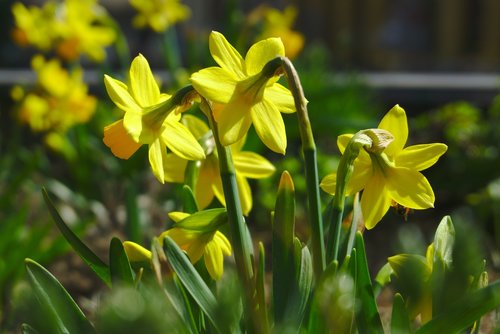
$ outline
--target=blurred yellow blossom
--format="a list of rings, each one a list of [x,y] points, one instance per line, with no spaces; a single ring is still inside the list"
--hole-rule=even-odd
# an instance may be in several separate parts
[[[75,124],[87,122],[94,112],[97,103],[96,98],[88,94],[88,87],[83,81],[83,74],[81,69],[75,69],[69,72],[61,66],[57,59],[46,61],[42,56],[38,55],[32,59],[32,67],[37,75],[37,82],[36,86],[32,91],[24,92],[22,88],[14,86],[12,96],[20,102],[18,108],[20,121],[29,124],[33,131],[51,133],[49,132],[63,133]]]
[[[162,32],[167,30],[171,26],[179,22],[187,20],[191,14],[190,8],[184,5],[178,0],[129,0],[130,4],[139,12],[133,19],[133,25],[138,28],[143,28],[147,26],[157,32]]]
[[[369,152],[365,150],[361,150],[354,163],[354,169],[345,192],[350,195],[363,190],[361,201],[361,206],[366,228],[371,229],[379,222],[391,206],[395,203],[411,209],[425,209],[433,207],[435,198],[432,188],[428,181],[420,172],[434,165],[442,154],[446,153],[447,145],[439,143],[423,144],[405,147],[408,136],[408,125],[405,110],[396,104],[384,117],[378,127],[391,133],[395,139],[381,152]],[[320,186],[325,191],[331,194],[335,194],[336,184],[336,173],[332,173],[323,179]],[[342,154],[353,135],[347,134],[338,137],[337,143]]]
[[[41,7],[32,6],[27,7],[20,3],[14,3],[12,10],[16,23],[13,33],[14,40],[23,47],[31,45],[45,52],[53,50],[63,59],[71,61],[75,60],[82,55],[87,55],[91,60],[101,62],[106,58],[105,48],[113,43],[116,37],[116,32],[110,23],[111,19],[103,7],[98,4],[97,0],[67,0],[60,2],[48,1]]]
[[[273,37],[280,37],[285,47],[285,55],[291,59],[295,58],[303,48],[304,44],[304,36],[299,32],[292,29],[297,16],[297,9],[293,6],[288,6],[282,11],[264,4],[256,8],[249,14],[248,19],[250,25],[254,25],[261,24],[261,31],[255,40],[261,40]]]
[[[238,52],[226,39],[221,33],[213,31],[209,38],[209,46],[212,56],[220,67],[211,67],[200,70],[191,76],[192,83],[196,90],[208,100],[225,105],[214,113],[214,117],[218,125],[222,144],[226,146],[233,144],[244,137],[252,122],[259,137],[267,147],[276,152],[284,154],[287,146],[284,122],[281,113],[294,113],[295,109],[293,98],[289,90],[278,83],[280,73],[269,73],[264,70],[266,63],[280,56],[284,56],[284,46],[279,38],[271,38],[258,42],[251,47],[244,59]]]
[[[213,149],[215,144],[207,126],[203,121],[193,116],[187,115],[183,117],[183,121],[198,140],[203,140],[207,149],[206,154],[206,158],[200,162],[198,181],[194,190],[197,201],[200,208],[204,208],[208,206],[215,196],[225,206],[225,201],[219,169],[219,163],[217,151]],[[231,150],[236,174],[236,180],[243,214],[248,215],[252,207],[252,193],[247,178],[253,178],[258,179],[268,177],[274,173],[275,167],[266,159],[256,153],[242,150],[246,137],[231,146]],[[184,177],[187,165],[187,161],[174,154],[168,154],[165,173],[165,181],[170,182],[184,183]]]
[[[164,172],[166,165],[167,147],[178,155],[189,160],[197,160],[204,159],[205,155],[201,146],[185,126],[179,122],[181,117],[180,112],[190,107],[190,103],[186,105],[176,103],[171,95],[161,93],[157,83],[154,78],[148,62],[143,56],[139,55],[132,62],[129,74],[129,85],[106,75],[104,80],[107,92],[114,104],[125,113],[123,119],[108,125],[104,130],[104,142],[111,150],[116,157],[127,159],[138,150],[141,145],[145,144],[149,145],[149,159],[153,173],[162,184],[165,180]]]

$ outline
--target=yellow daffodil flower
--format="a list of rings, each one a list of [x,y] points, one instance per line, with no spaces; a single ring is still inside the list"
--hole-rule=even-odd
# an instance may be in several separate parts
[[[400,106],[396,105],[384,116],[378,127],[391,133],[395,139],[380,153],[375,153],[362,150],[354,163],[354,169],[350,180],[347,185],[346,194],[353,194],[362,190],[361,206],[366,228],[371,229],[379,222],[394,202],[402,206],[413,209],[425,209],[434,207],[435,198],[434,193],[428,181],[420,172],[436,163],[440,156],[447,150],[447,146],[441,143],[423,144],[405,147],[408,136],[408,127],[406,113]],[[323,178],[320,186],[325,191],[331,194],[335,194],[336,182],[336,172]],[[337,143],[342,154],[352,135],[348,134],[339,136]]]
[[[133,61],[130,68],[129,77],[130,82],[128,86],[122,82],[105,74],[105,84],[108,94],[117,107],[125,112],[124,118],[104,128],[104,142],[111,150],[116,157],[127,159],[138,150],[142,144],[147,144],[149,148],[149,159],[153,173],[162,184],[165,179],[164,171],[166,167],[167,147],[179,156],[189,160],[197,160],[204,159],[205,155],[201,146],[185,126],[179,122],[181,117],[180,112],[191,105],[172,105],[172,99],[170,95],[161,93],[147,61],[143,56],[139,55]]]
[[[181,4],[179,0],[129,0],[130,4],[139,12],[133,19],[133,25],[138,28],[143,28],[148,26],[157,32],[164,32],[171,26],[179,22],[187,20],[191,13],[189,7]]]
[[[46,61],[43,57],[38,55],[32,59],[32,67],[37,76],[37,81],[36,86],[33,90],[26,93],[20,87],[16,87],[14,97],[19,101],[18,114],[21,121],[28,124],[33,131],[46,133],[49,136],[45,139],[54,138],[53,133],[64,134],[68,129],[76,124],[87,122],[94,113],[97,101],[95,97],[88,94],[88,88],[83,81],[83,73],[81,69],[75,69],[70,72],[63,68],[57,59]],[[50,145],[50,143],[56,143],[56,141],[52,140],[47,143],[53,148],[57,150],[59,145]]]
[[[98,4],[97,0],[66,0],[61,2],[49,1],[41,7],[31,6],[27,8],[22,3],[15,3],[12,8],[17,27],[13,32],[13,37],[16,42],[23,46],[33,45],[43,51],[54,49],[62,59],[73,61],[83,54],[95,61],[102,62],[105,58],[105,48],[113,43],[116,37],[115,31],[109,23],[111,19],[103,7]]]
[[[248,19],[252,25],[256,25],[262,22],[262,30],[256,40],[260,40],[272,37],[280,37],[285,47],[285,53],[288,58],[292,59],[296,57],[304,47],[304,36],[299,32],[291,30],[297,16],[297,9],[293,6],[288,6],[282,11],[267,5],[261,5],[252,11],[249,15]]]
[[[254,44],[249,50],[244,59],[226,39],[223,35],[217,32],[211,32],[209,40],[209,45],[212,56],[220,67],[212,67],[200,70],[191,76],[192,84],[199,93],[207,99],[225,106],[213,114],[218,125],[222,144],[226,146],[234,143],[244,137],[252,122],[258,135],[267,147],[276,152],[284,154],[286,149],[286,136],[284,123],[280,112],[287,113],[295,112],[293,97],[288,89],[277,83],[279,76],[275,74],[262,73],[264,66],[271,60],[279,56],[284,56],[284,46],[279,38],[270,38]]]
[[[174,227],[162,233],[159,237],[159,241],[162,246],[163,240],[167,236],[173,239],[181,249],[185,251],[193,264],[199,261],[203,255],[205,265],[211,277],[215,280],[221,279],[223,272],[223,255],[230,256],[232,252],[231,244],[224,234],[218,231],[218,227],[225,222],[222,216],[226,217],[225,212],[220,209],[215,209],[198,212],[192,215],[180,212],[173,212],[168,215],[175,222]],[[133,242],[125,241],[124,248],[130,261],[133,262],[143,262],[151,260],[151,252],[143,247]]]
[[[236,180],[243,214],[248,215],[253,205],[251,188],[246,178],[254,178],[256,179],[268,177],[274,173],[275,167],[266,159],[256,153],[242,150],[245,140],[245,138],[230,146],[236,173]],[[209,151],[205,160],[200,161],[198,181],[194,190],[197,201],[200,208],[206,208],[212,201],[215,196],[225,206],[225,201],[219,169],[219,165],[218,156],[216,150],[211,149],[215,144],[209,143]],[[166,160],[165,181],[171,182],[183,183],[187,162],[186,160],[174,154],[168,154]],[[189,129],[198,139],[205,138],[206,140],[213,141],[213,137],[206,138],[207,133],[209,132],[208,126],[202,121],[194,116],[186,115],[183,119]]]

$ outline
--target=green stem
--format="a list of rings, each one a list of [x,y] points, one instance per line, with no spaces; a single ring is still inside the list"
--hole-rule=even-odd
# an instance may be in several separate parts
[[[282,65],[288,81],[289,88],[293,96],[297,113],[305,165],[306,183],[308,199],[309,213],[309,218],[311,226],[312,241],[313,263],[314,270],[316,277],[320,277],[325,267],[325,254],[324,237],[319,190],[319,182],[317,164],[316,149],[311,124],[308,116],[307,103],[298,75],[293,65],[289,59],[285,57],[281,57]]]
[[[202,98],[201,108],[208,118],[213,134],[215,140],[219,161],[219,166],[229,223],[229,227],[236,265],[239,277],[242,281],[243,289],[246,297],[244,302],[245,308],[245,313],[248,317],[246,320],[249,332],[267,332],[258,316],[258,302],[256,298],[255,287],[255,282],[253,268],[253,252],[251,240],[249,234],[243,215],[239,198],[234,165],[232,160],[231,151],[228,146],[223,146],[220,141],[217,125],[213,117],[212,111],[208,102]]]

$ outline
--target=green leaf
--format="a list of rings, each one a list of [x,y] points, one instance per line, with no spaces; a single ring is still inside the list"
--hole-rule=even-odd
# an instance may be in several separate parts
[[[43,197],[51,215],[56,225],[65,238],[82,259],[101,279],[105,283],[109,286],[111,285],[111,280],[108,266],[93,252],[89,249],[71,229],[67,225],[63,220],[52,202],[45,188],[42,188]]]
[[[356,322],[360,333],[384,333],[383,327],[380,318],[378,311],[368,268],[365,249],[362,235],[359,231],[356,235],[355,245],[356,251],[355,271],[356,269],[356,296],[359,301],[359,309],[356,315]]]
[[[48,325],[52,327],[53,333],[95,333],[95,330],[83,313],[69,294],[54,276],[38,263],[30,259],[26,259],[25,263],[29,280],[36,296],[44,312],[48,317]]]
[[[256,276],[256,292],[258,301],[260,318],[263,323],[263,328],[269,328],[268,314],[266,305],[265,282],[265,274],[266,276],[265,267],[265,249],[263,243],[259,241],[259,259]]]
[[[112,284],[114,285],[119,284],[134,285],[134,275],[129,261],[124,249],[122,242],[118,238],[114,237],[110,242],[109,257],[109,266]]]
[[[199,211],[198,205],[196,199],[192,190],[189,186],[185,185],[184,184],[182,194],[183,212],[187,213],[192,214]]]
[[[272,235],[272,267],[273,281],[272,279],[274,320],[279,323],[283,321],[290,302],[291,291],[294,291],[294,281],[292,278],[296,277],[294,268],[300,268],[294,265],[294,236],[295,214],[295,204],[294,185],[289,173],[285,171],[281,177],[275,207]],[[300,253],[296,260],[300,262]]]
[[[173,269],[176,273],[186,289],[203,311],[214,326],[220,333],[221,331],[216,321],[216,316],[217,302],[215,297],[199,274],[190,262],[187,256],[170,237],[166,236],[164,240],[164,248],[169,262]]]
[[[434,240],[434,262],[438,261],[443,261],[446,268],[450,267],[453,260],[452,258],[453,254],[453,249],[455,238],[455,230],[450,216],[445,216],[441,221],[436,230]]]
[[[443,311],[440,315],[431,320],[414,333],[417,334],[430,334],[453,333],[457,333],[471,325],[482,316],[500,306],[500,280],[488,286],[466,295],[466,296],[454,304],[448,306],[447,310]]]
[[[390,264],[391,263],[386,263],[378,272],[375,278],[374,287],[374,294],[377,295],[379,294],[384,286],[391,282],[391,275],[393,274],[393,270]]]
[[[297,324],[301,324],[307,305],[308,305],[312,287],[313,279],[313,267],[311,255],[306,245],[302,249],[302,253],[298,276],[298,290],[297,311],[296,318]]]
[[[24,334],[38,334],[38,331],[37,331],[32,327],[29,325],[24,323],[24,324],[21,325],[21,333]]]
[[[410,323],[410,319],[407,311],[405,305],[403,298],[400,293],[396,293],[393,300],[393,304],[391,320],[391,334],[407,334],[411,333]]]

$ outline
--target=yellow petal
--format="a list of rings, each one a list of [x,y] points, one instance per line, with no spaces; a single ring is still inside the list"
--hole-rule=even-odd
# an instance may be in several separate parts
[[[408,136],[408,126],[406,114],[403,108],[398,105],[396,105],[387,113],[381,121],[378,127],[379,129],[383,129],[389,131],[394,137],[394,139],[384,151],[388,156],[396,156],[403,148],[406,143]]]
[[[249,106],[243,104],[239,105],[233,104],[228,104],[224,109],[220,111],[220,115],[217,121],[221,143],[225,146],[233,144],[244,137],[250,127],[252,120],[249,111]]]
[[[236,180],[238,188],[238,192],[240,200],[241,207],[243,214],[247,216],[251,210],[252,208],[253,203],[251,189],[249,184],[245,177],[242,176],[237,174],[236,176]]]
[[[322,179],[320,183],[320,186],[322,190],[332,195],[334,195],[336,191],[336,172],[332,172],[334,173],[329,174]]]
[[[414,209],[423,209],[432,208],[434,205],[435,197],[431,186],[428,181],[420,172],[406,168],[392,168],[388,171],[387,180],[387,189],[394,201],[406,207]]]
[[[395,162],[396,166],[401,167],[406,167],[415,170],[420,171],[428,168],[436,163],[440,156],[446,152],[447,148],[446,144],[436,143],[426,144],[415,145],[404,148],[402,152],[395,157]]]
[[[232,154],[233,154],[233,158],[234,160],[234,155],[239,154],[243,148],[244,145],[246,141],[246,136],[245,134],[242,138],[230,146]]]
[[[107,93],[115,105],[122,110],[126,112],[141,112],[141,108],[130,94],[126,85],[120,81],[113,78],[107,75],[105,75],[104,81]]]
[[[244,60],[238,52],[226,39],[220,32],[212,31],[209,37],[209,48],[212,56],[217,63],[217,64],[230,73],[234,75],[234,79],[241,79],[245,77],[244,72]]]
[[[344,154],[344,152],[350,140],[353,136],[353,134],[344,134],[337,137],[337,145],[341,153]],[[363,149],[362,150],[361,149],[357,158],[367,164],[371,163],[371,160],[368,153]]]
[[[252,107],[251,112],[252,120],[256,131],[259,137],[268,148],[278,153],[285,154],[287,143],[284,123],[281,115],[278,109],[270,102],[265,99],[258,103],[257,103]]]
[[[222,251],[219,247],[217,243],[211,240],[205,247],[205,253],[204,257],[205,261],[205,265],[211,277],[215,280],[221,279],[223,272],[223,256]]]
[[[212,189],[216,198],[217,198],[224,207],[226,206],[223,189],[222,181],[220,177],[220,175],[218,178],[214,179],[214,181],[212,184]]]
[[[368,182],[365,187],[361,199],[361,207],[366,228],[371,230],[381,220],[388,210],[391,204],[391,198],[385,186],[385,181],[380,172],[377,172]]]
[[[209,128],[206,123],[199,118],[193,115],[187,114],[188,115],[184,115],[182,119],[182,123],[186,126],[196,139],[198,139],[204,136],[209,130]]]
[[[200,170],[200,172],[196,186],[195,195],[197,201],[200,209],[203,209],[209,205],[212,201],[214,197],[213,186],[216,178],[220,178],[218,172],[217,161],[212,161],[214,160],[212,156],[210,156],[205,160],[203,161]]]
[[[156,139],[156,133],[151,129],[143,127],[142,114],[134,111],[135,112],[126,112],[123,119],[123,123],[124,127],[129,135],[137,142],[144,144],[149,144]]]
[[[103,141],[105,145],[109,147],[114,155],[122,159],[127,159],[131,156],[140,148],[141,144],[135,142],[125,129],[123,125],[123,120],[119,120],[109,125],[104,128],[104,136]]]
[[[273,103],[277,107],[280,112],[285,113],[292,113],[296,111],[293,97],[291,93],[288,89],[277,83],[274,83],[271,87],[267,87],[264,92],[264,98]]]
[[[350,179],[347,185],[346,190],[346,195],[352,195],[362,190],[366,185],[369,181],[373,174],[371,162],[366,162],[363,160],[357,159],[354,163],[354,168]]]
[[[236,79],[229,74],[226,70],[216,67],[209,67],[192,74],[191,81],[193,86],[197,92],[207,99],[212,101],[225,104],[229,102],[234,91],[237,83]]]
[[[167,154],[165,145],[159,140],[155,140],[154,142],[149,145],[149,150],[148,152],[149,160],[153,173],[158,180],[163,184],[165,182],[164,175],[165,166],[167,162],[166,157]]]
[[[174,227],[160,234],[159,239],[161,245],[163,245],[163,241],[166,236],[169,236],[181,249],[186,250],[189,248],[194,239],[196,239],[197,235],[193,233],[188,232],[183,229],[178,228]]]
[[[132,62],[130,69],[130,84],[131,92],[137,102],[143,107],[151,106],[159,102],[160,93],[158,85],[155,80],[151,71],[149,64],[146,59],[140,53]]]
[[[245,58],[246,70],[247,75],[254,75],[260,72],[263,68],[266,63],[275,58],[279,56],[285,56],[285,51],[284,46],[280,38],[269,38],[258,42],[251,46],[247,53]]]
[[[169,212],[168,214],[169,218],[173,220],[176,224],[177,223],[190,216],[190,214],[189,213],[179,212]]]
[[[130,241],[124,241],[123,244],[124,249],[130,262],[136,262],[147,261],[151,260],[152,255],[150,251],[140,245]]]
[[[184,182],[184,175],[187,164],[187,160],[183,159],[172,153],[167,154],[164,167],[164,178],[165,182],[182,183]]]
[[[225,235],[219,231],[216,231],[216,232],[213,239],[218,245],[221,249],[224,255],[230,256],[232,253],[232,249],[231,245],[229,241]]]
[[[180,157],[189,160],[201,160],[205,158],[205,154],[203,149],[196,139],[186,127],[182,123],[174,121],[173,122],[168,119],[164,124],[164,129],[161,136],[162,140],[170,150]]]
[[[200,258],[202,257],[206,250],[206,241],[205,239],[209,237],[205,235],[201,236],[199,236],[193,240],[186,250],[188,256],[190,260],[193,264],[199,261]]]
[[[252,178],[263,178],[267,177],[271,175],[275,172],[275,168],[273,164],[263,157],[253,152],[241,152],[233,154],[233,160],[235,168],[238,174],[245,177]]]

